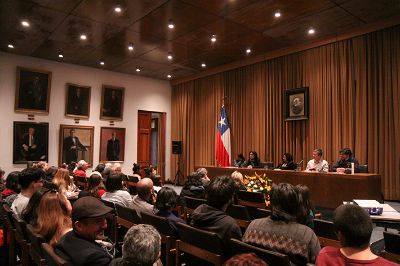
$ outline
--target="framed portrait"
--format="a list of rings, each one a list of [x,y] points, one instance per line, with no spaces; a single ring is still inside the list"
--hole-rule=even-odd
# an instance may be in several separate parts
[[[91,86],[84,86],[76,84],[66,83],[66,101],[65,116],[77,118],[89,118],[90,110],[90,104]]]
[[[285,121],[305,120],[309,118],[309,96],[307,87],[302,87],[304,88],[289,89],[285,91],[284,102],[284,109]]]
[[[41,113],[48,114],[49,112],[50,99],[51,81],[51,72],[47,71],[37,70],[20,67],[17,67],[16,84],[15,111],[20,112],[37,113]]]
[[[117,162],[124,162],[125,142],[125,128],[105,127],[101,127],[100,138],[100,153],[99,162],[106,162],[110,161]]]
[[[49,129],[49,123],[22,122],[14,121],[13,146],[13,164],[25,164],[30,161],[34,162],[39,161],[48,161],[48,151]]]
[[[93,164],[94,134],[94,127],[92,126],[61,125],[60,126],[59,149],[59,165],[65,164],[70,165],[71,163],[75,163],[81,160],[85,160],[91,167]]]
[[[101,103],[100,118],[106,120],[123,120],[123,113],[124,91],[124,87],[117,87],[106,85],[102,85],[102,96]]]

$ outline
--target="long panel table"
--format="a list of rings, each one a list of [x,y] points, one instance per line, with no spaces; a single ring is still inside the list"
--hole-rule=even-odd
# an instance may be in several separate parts
[[[381,178],[380,174],[369,174],[363,173],[353,174],[322,173],[318,173],[298,171],[281,171],[262,169],[254,169],[227,167],[201,166],[196,166],[196,168],[203,167],[207,169],[209,178],[221,175],[229,175],[236,170],[240,172],[244,175],[254,175],[255,171],[258,174],[265,174],[272,179],[273,183],[289,183],[294,185],[303,184],[309,187],[311,194],[311,198],[315,206],[333,209],[339,206],[345,201],[350,201],[354,199],[368,199],[380,201],[382,199],[381,188]]]

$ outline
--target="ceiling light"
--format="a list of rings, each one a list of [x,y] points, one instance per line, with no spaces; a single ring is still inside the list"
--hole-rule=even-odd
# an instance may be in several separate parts
[[[173,75],[169,74],[167,76],[168,79],[172,78],[172,76]]]
[[[216,42],[217,38],[216,40],[216,35],[212,35],[211,40],[212,42]]]
[[[63,54],[59,53],[58,56],[59,58],[63,58]]]
[[[128,48],[128,50],[133,51],[134,49],[133,44],[131,43],[129,43]]]
[[[140,68],[136,68],[136,72],[140,72],[141,71]]]
[[[311,27],[308,31],[308,35],[309,33],[310,35],[315,33],[315,30],[312,28]]]
[[[275,15],[274,13],[275,18],[277,18],[281,17],[281,13],[279,12],[275,12]]]
[[[104,66],[105,64],[105,62],[104,61],[100,61],[100,65]]]
[[[167,59],[170,60],[174,59],[173,58],[172,54],[170,53],[168,53]]]
[[[28,21],[24,20],[22,22],[21,20],[21,25],[25,27],[29,27],[30,25]]]
[[[205,68],[206,66],[205,62],[204,64],[203,62],[201,65],[202,68]]]
[[[174,29],[175,26],[172,20],[171,19],[168,23],[168,28],[170,29]]]
[[[10,43],[9,45],[8,43],[8,48],[13,49],[14,47],[14,45]]]
[[[118,13],[120,13],[122,11],[121,7],[118,6],[114,8],[114,11]]]
[[[86,40],[87,38],[88,37],[84,34],[80,35],[80,37],[81,40]]]
[[[249,54],[251,53],[251,49],[249,47],[247,50],[246,48],[246,53]]]

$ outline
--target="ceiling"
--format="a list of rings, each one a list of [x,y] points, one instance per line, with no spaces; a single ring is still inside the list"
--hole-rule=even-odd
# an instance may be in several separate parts
[[[400,15],[400,0],[56,0],[0,0],[0,50],[7,52],[114,71],[163,79],[169,74],[174,78],[181,78],[200,73],[205,70],[290,46],[310,43],[320,39],[335,36],[341,33],[395,16]],[[22,20],[27,20],[31,26],[25,27],[20,24]],[[170,20],[176,25],[172,30],[167,27]],[[315,28],[315,34],[311,35],[307,33],[310,27]],[[281,11],[281,17],[274,18],[275,11]],[[113,10],[118,5],[122,10],[119,14]],[[218,40],[213,44],[210,39],[213,34]],[[87,40],[80,40],[80,34],[86,34]],[[133,52],[128,49],[129,42],[134,45]],[[246,54],[246,48],[251,48],[251,54]],[[167,59],[168,52],[173,56],[172,60]],[[10,42],[15,48],[7,48]],[[63,58],[59,58],[58,54],[62,52]],[[100,61],[104,61],[105,65],[100,65]],[[202,69],[202,62],[207,65]]]

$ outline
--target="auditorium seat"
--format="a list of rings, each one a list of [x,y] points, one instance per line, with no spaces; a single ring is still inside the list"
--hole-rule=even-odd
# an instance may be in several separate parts
[[[208,202],[204,199],[194,198],[192,197],[187,196],[183,197],[185,198],[186,205],[184,208],[184,217],[187,222],[190,218],[190,216],[196,208],[202,204],[206,204]]]
[[[385,248],[383,252],[382,253],[382,257],[397,263],[400,263],[400,235],[399,233],[395,233],[384,231],[383,234],[384,238]]]
[[[241,228],[243,230],[245,230],[247,228],[251,221],[250,216],[246,207],[241,205],[231,205],[228,210],[228,215],[235,219],[238,224]]]
[[[10,208],[7,204],[2,204],[1,209],[2,207],[2,220],[4,227],[4,233],[3,238],[4,240],[9,239],[8,245],[8,253],[5,257],[7,258],[8,264],[8,265],[12,266],[16,265],[16,241],[15,237],[16,231],[12,218],[12,212]],[[24,259],[23,255],[20,259]],[[6,249],[3,250],[6,251]]]
[[[65,266],[69,265],[66,261],[57,255],[54,251],[53,247],[47,243],[42,243],[41,246],[44,257],[46,259],[47,265],[52,266]]]
[[[43,236],[34,232],[34,227],[33,229],[32,225],[28,224],[27,226],[26,224],[26,230],[29,242],[30,242],[29,249],[29,253],[31,258],[35,264],[35,265],[42,266],[46,265],[46,261],[41,248],[41,244],[46,242]]]
[[[334,228],[333,222],[327,221],[326,220],[314,219],[314,231],[318,238],[320,243],[321,247],[330,246],[339,248],[342,246],[341,245],[336,235]]]

